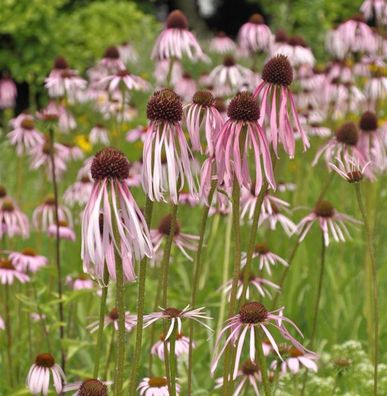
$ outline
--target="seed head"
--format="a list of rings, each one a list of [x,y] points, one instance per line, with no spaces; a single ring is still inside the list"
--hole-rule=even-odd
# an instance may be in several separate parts
[[[285,55],[280,54],[273,57],[265,64],[262,73],[262,79],[268,83],[277,85],[288,86],[292,83],[293,79],[293,70],[291,65],[288,59]]]
[[[333,216],[335,212],[333,205],[328,201],[324,200],[318,201],[314,209],[314,213],[319,217],[330,218],[328,217],[333,217]]]
[[[21,123],[21,127],[24,129],[29,130],[33,130],[34,128],[34,123],[33,119],[29,117],[25,117],[22,121]]]
[[[65,58],[61,56],[60,56],[56,58],[54,62],[53,69],[62,70],[68,69],[69,67],[69,66]]]
[[[105,51],[103,57],[108,59],[115,60],[120,58],[119,52],[117,48],[118,47],[113,46],[109,46]]]
[[[119,313],[117,308],[113,308],[109,313],[108,315],[110,319],[114,321],[118,320],[119,316]]]
[[[249,22],[256,25],[263,24],[264,22],[264,18],[259,13],[255,13],[251,15],[249,19]]]
[[[215,101],[214,97],[210,91],[206,90],[201,90],[196,92],[193,96],[193,103],[205,107],[209,107],[213,105]]]
[[[169,307],[165,309],[164,308],[163,315],[168,317],[171,318],[176,318],[180,316],[182,312],[181,310],[171,307]]]
[[[358,143],[359,135],[359,131],[355,123],[353,122],[345,122],[341,127],[337,129],[336,134],[336,139],[341,143],[348,144],[346,145],[354,146]]]
[[[53,356],[51,354],[47,353],[43,353],[36,356],[35,360],[35,364],[40,367],[49,368],[53,367],[55,364],[55,360]]]
[[[125,155],[120,151],[112,147],[108,147],[103,149],[97,153],[94,157],[91,167],[91,175],[94,180],[113,179],[123,180],[127,178],[129,174],[129,170],[130,166],[129,162]]]
[[[231,67],[235,65],[235,60],[233,56],[227,55],[229,56],[225,56],[223,61],[223,65],[226,67]]]
[[[166,25],[168,29],[178,29],[187,30],[188,28],[188,21],[185,15],[179,10],[174,10],[169,14],[167,18]]]
[[[372,132],[377,130],[378,126],[378,119],[375,113],[370,111],[367,111],[362,114],[359,124],[360,129],[365,132]]]
[[[155,92],[148,102],[147,107],[147,118],[152,121],[160,121],[172,123],[181,121],[183,112],[182,107],[182,103],[181,99],[173,90],[169,89],[162,89],[162,90]]]
[[[36,256],[36,253],[34,249],[27,247],[23,249],[22,252],[23,255],[32,257]]]
[[[11,260],[5,258],[1,258],[0,261],[0,267],[1,269],[10,270],[15,270],[15,268],[11,261]]]
[[[167,386],[168,382],[167,382],[166,378],[162,377],[151,377],[150,379],[149,377],[148,384],[149,386],[155,388],[161,388]]]
[[[7,212],[13,212],[15,208],[13,203],[10,199],[6,199],[3,201],[2,208],[1,206],[2,211]]]
[[[256,324],[262,322],[263,322],[267,319],[268,313],[268,312],[265,307],[261,303],[257,302],[249,302],[244,304],[241,308],[239,313],[241,321],[244,323],[249,324]]]
[[[97,379],[88,379],[84,381],[83,381],[77,393],[78,396],[106,396],[108,395],[108,391],[107,386]]]
[[[169,214],[167,215],[161,219],[158,229],[161,234],[167,236],[169,236],[171,229],[172,216]],[[175,236],[179,234],[180,232],[180,224],[176,221],[174,234]]]
[[[263,255],[269,253],[270,251],[269,247],[264,243],[256,243],[255,246],[255,252]]]
[[[237,94],[235,96],[231,101],[228,108],[228,114],[229,118],[236,121],[253,122],[258,120],[260,114],[258,102],[250,92],[245,91]]]
[[[7,191],[5,187],[1,185],[0,186],[0,198],[3,198],[7,196]]]
[[[242,371],[245,376],[253,375],[259,372],[259,371],[258,367],[256,363],[250,360],[246,360],[242,365]]]
[[[276,32],[275,37],[275,41],[278,43],[286,43],[288,39],[288,36],[285,30],[281,29],[278,29]]]

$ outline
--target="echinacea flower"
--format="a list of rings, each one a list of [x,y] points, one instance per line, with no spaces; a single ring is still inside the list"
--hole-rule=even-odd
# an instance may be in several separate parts
[[[190,73],[184,72],[180,79],[176,80],[174,87],[175,92],[182,98],[184,102],[188,102],[192,97],[196,91],[197,89],[197,85],[195,81],[192,77]]]
[[[73,290],[77,290],[92,289],[96,286],[95,285],[91,279],[87,275],[83,274],[79,274],[79,275],[75,277],[67,276],[66,278],[66,282],[69,287]]]
[[[15,82],[10,78],[11,77],[7,74],[0,78],[0,109],[11,108],[15,107],[16,100],[17,94],[17,88]]]
[[[109,143],[109,139],[108,130],[101,124],[96,124],[91,130],[89,135],[89,139],[92,144],[101,144],[108,145]]]
[[[316,362],[317,356],[313,354],[300,350],[293,346],[288,345],[284,345],[279,345],[279,350],[282,357],[282,361],[280,365],[281,374],[285,374],[290,371],[291,373],[296,374],[304,367],[316,373],[318,369]],[[275,371],[279,365],[279,361],[276,359],[271,363],[270,368]]]
[[[349,158],[349,157],[345,159],[344,163],[340,158],[336,159],[336,163],[330,162],[329,164],[330,168],[336,172],[340,176],[345,180],[350,183],[356,183],[360,182],[363,178],[365,170],[371,164],[368,162],[363,166],[361,166],[359,160],[354,158]]]
[[[158,86],[164,86],[167,82],[168,77],[170,77],[170,83],[173,85],[182,77],[183,73],[183,69],[181,63],[177,60],[174,61],[172,65],[170,65],[170,59],[163,59],[156,62],[156,65],[154,71],[154,75],[156,82]]]
[[[73,184],[68,187],[64,193],[63,198],[65,203],[73,207],[75,204],[82,205],[86,204],[90,198],[93,187],[93,182],[89,176],[85,175],[78,180]]]
[[[183,310],[177,309],[178,308],[169,307],[164,309],[160,307],[161,311],[155,312],[144,316],[144,328],[148,327],[158,320],[167,320],[170,322],[168,330],[165,336],[164,340],[167,341],[175,329],[178,334],[182,333],[182,319],[189,319],[194,321],[200,324],[211,331],[211,328],[202,321],[208,319],[213,319],[205,315],[204,311],[204,307],[193,309],[192,310],[188,304]]]
[[[249,79],[251,74],[251,70],[244,67],[236,63],[234,58],[228,54],[224,59],[222,64],[215,67],[211,72],[209,76],[210,80],[214,87],[215,93],[220,96],[227,96],[236,93],[242,86],[245,81]]]
[[[182,333],[176,334],[175,347],[175,354],[177,358],[183,355],[188,354],[189,349],[190,339],[182,334]],[[152,354],[158,356],[159,360],[164,360],[165,343],[167,346],[167,350],[169,354],[170,343],[169,340],[165,342],[165,338],[164,335],[161,335],[160,339],[152,346],[151,351]],[[195,345],[193,342],[193,347]]]
[[[270,276],[271,274],[271,266],[275,266],[277,264],[281,264],[288,267],[288,262],[270,250],[267,244],[261,243],[256,243],[255,246],[252,257],[253,261],[255,258],[258,262],[258,268],[261,272],[264,268]],[[243,266],[246,262],[247,253],[242,253],[242,261]]]
[[[63,384],[65,381],[65,375],[62,369],[59,365],[55,363],[55,359],[51,354],[47,353],[43,353],[36,356],[35,362],[30,369],[27,377],[26,384],[32,394],[37,395],[42,394],[43,396],[47,396],[50,382],[50,378],[52,375],[54,388],[57,394],[61,394],[63,389]]]
[[[25,283],[29,281],[30,280],[29,276],[15,268],[15,267],[10,259],[1,258],[0,261],[0,282],[2,285],[6,284],[10,285],[14,283],[15,279],[21,283]]]
[[[56,218],[55,211],[55,200],[54,196],[49,194],[42,204],[37,207],[33,212],[32,219],[32,223],[34,227],[38,230],[46,231],[50,225],[54,223]],[[72,216],[70,210],[66,206],[62,205],[58,205],[58,217],[59,221],[65,221],[72,225]]]
[[[99,64],[103,69],[105,74],[113,73],[121,69],[125,69],[125,66],[123,61],[120,56],[120,54],[118,48],[114,46],[106,47],[103,57],[99,62]]]
[[[241,366],[239,370],[236,375],[237,384],[233,393],[233,396],[238,396],[243,395],[243,392],[247,392],[246,388],[248,389],[251,387],[255,396],[260,396],[259,389],[259,385],[262,381],[262,377],[258,365],[254,362],[256,361],[248,360],[241,364]],[[215,389],[220,389],[223,385],[223,377],[217,379]]]
[[[119,316],[119,312],[117,308],[114,308],[105,316],[104,321],[103,328],[112,327],[118,332],[119,326],[118,322]],[[128,311],[124,313],[125,327],[127,332],[131,331],[136,325],[137,321],[137,315],[132,315]],[[99,329],[99,321],[96,321],[89,324],[87,328],[92,334]]]
[[[227,188],[231,188],[234,178],[238,181],[239,185],[249,189],[251,185],[252,179],[249,168],[252,163],[255,181],[255,194],[258,195],[266,179],[270,186],[275,190],[275,183],[273,169],[268,142],[263,129],[258,123],[259,115],[259,107],[257,102],[251,93],[246,91],[237,94],[232,100],[228,108],[228,114],[229,118],[218,135],[215,150],[218,179],[218,185],[224,184]]]
[[[296,226],[290,218],[281,212],[281,210],[289,212],[286,207],[282,206],[283,207],[278,207],[274,202],[270,202],[271,210],[264,213],[262,212],[259,218],[258,226],[260,226],[264,224],[268,224],[269,229],[274,230],[276,229],[278,223],[280,224],[287,235],[290,236],[295,232]]]
[[[196,196],[196,189],[194,177],[191,170],[190,161],[191,152],[181,126],[181,121],[183,113],[181,99],[177,96],[175,92],[169,89],[164,89],[155,93],[148,102],[147,107],[147,117],[150,121],[144,145],[143,154],[142,185],[145,192],[152,201],[167,201],[166,193],[170,201],[177,204],[178,200],[178,191],[182,190],[186,181],[189,191]],[[165,157],[167,172],[162,172],[162,163],[163,157]]]
[[[297,35],[295,36],[289,37],[286,43],[281,45],[277,45],[275,51],[273,55],[279,55],[281,54],[287,57],[290,63],[294,67],[299,68],[304,65],[307,65],[313,67],[315,62],[315,59],[311,50],[307,45],[303,37]]]
[[[99,82],[99,85],[103,88],[107,89],[110,92],[114,92],[118,90],[139,91],[137,90],[144,91],[149,89],[149,83],[140,77],[130,73],[127,69],[119,69],[116,73],[102,78]]]
[[[137,389],[139,390],[141,396],[169,396],[168,386],[168,382],[166,377],[144,377],[140,383]],[[179,384],[176,384],[176,394],[179,395],[180,393],[180,388]]]
[[[197,244],[199,237],[194,235],[188,234],[181,232],[181,227],[179,222],[176,222],[175,228],[175,232],[173,238],[173,242],[180,250],[187,259],[191,261],[194,260],[189,255],[186,250],[186,248],[195,252],[198,246]],[[171,215],[168,215],[161,219],[161,220],[158,228],[150,231],[152,241],[155,253],[159,251],[162,243],[168,237],[170,233],[171,223]]]
[[[277,55],[269,60],[264,66],[262,73],[262,81],[253,93],[256,98],[260,98],[261,104],[261,110],[259,122],[261,126],[266,122],[270,131],[271,142],[275,153],[277,154],[278,148],[278,141],[282,144],[285,151],[292,159],[295,153],[295,143],[294,130],[300,134],[305,149],[309,148],[309,142],[307,136],[300,123],[297,112],[294,99],[289,87],[293,80],[293,68],[285,55]]]
[[[231,333],[226,338],[225,343],[219,352],[214,357],[211,364],[211,373],[214,373],[220,359],[228,345],[233,344],[236,348],[234,371],[231,378],[235,379],[237,375],[241,356],[246,337],[249,338],[249,358],[254,361],[256,352],[256,344],[255,331],[262,331],[268,339],[277,355],[282,359],[276,342],[267,327],[270,325],[278,330],[283,337],[291,342],[299,350],[312,353],[306,349],[293,337],[285,326],[285,323],[288,323],[302,336],[301,332],[293,322],[282,314],[284,307],[274,311],[269,311],[259,302],[254,301],[245,303],[240,309],[239,313],[227,320],[226,325],[219,334],[216,345],[219,345],[222,337],[230,331]],[[249,332],[249,337],[246,336]]]
[[[19,235],[26,239],[29,235],[29,224],[27,216],[20,210],[12,200],[7,198],[2,203],[0,210],[0,239],[5,235],[11,238],[17,235]]]
[[[1,207],[4,201],[7,200],[11,200],[13,203],[13,200],[8,196],[7,189],[2,185],[0,185],[0,207]]]
[[[139,140],[143,142],[145,141],[146,135],[148,128],[147,126],[142,126],[140,125],[128,131],[126,135],[126,140],[131,143]]]
[[[206,90],[200,90],[195,93],[192,98],[192,102],[184,107],[185,115],[185,121],[187,129],[190,135],[190,139],[193,150],[203,153],[205,151],[211,156],[214,155],[214,151],[215,139],[223,124],[223,119],[215,106],[215,99],[211,92]],[[203,150],[203,147],[201,141],[201,132],[203,130],[207,145],[206,150]]]
[[[65,240],[75,241],[76,237],[75,233],[68,223],[67,222],[62,220],[58,222],[58,225],[55,223],[49,225],[47,231],[48,236],[55,238],[59,235],[59,238]]]
[[[260,14],[256,13],[250,17],[249,21],[242,25],[238,33],[238,42],[241,48],[247,51],[252,54],[262,51],[263,52],[269,52],[273,40],[273,36],[269,28],[264,22],[263,18]]]
[[[152,51],[151,58],[158,60],[174,58],[180,59],[184,56],[188,56],[192,60],[197,60],[203,58],[204,54],[196,38],[188,29],[188,21],[185,15],[179,10],[173,10],[168,16],[166,22],[166,27],[159,35]]]
[[[15,266],[17,270],[26,273],[35,273],[41,268],[48,264],[48,259],[45,257],[37,254],[35,250],[31,248],[25,248],[20,252],[12,252],[9,254],[9,258],[14,266]]]
[[[63,392],[76,391],[73,396],[108,396],[108,385],[112,382],[103,382],[98,379],[90,378],[83,381],[79,381],[71,384],[66,384],[63,388]]]
[[[364,0],[359,10],[363,13],[365,20],[371,20],[374,18],[378,23],[382,24],[386,24],[387,20],[387,5],[385,0]]]
[[[209,47],[210,51],[214,53],[224,55],[224,54],[233,53],[236,49],[236,45],[234,41],[223,32],[219,32],[210,40]]]
[[[332,204],[329,201],[323,200],[318,202],[312,212],[301,220],[297,226],[297,230],[300,234],[300,242],[304,239],[314,223],[318,222],[323,234],[325,246],[328,246],[330,242],[330,234],[336,242],[345,242],[347,238],[351,239],[347,226],[344,224],[347,222],[356,224],[360,224],[359,221],[348,215],[336,211]]]
[[[10,144],[16,146],[16,152],[20,157],[24,152],[28,153],[34,146],[39,145],[44,143],[44,138],[41,132],[36,129],[34,123],[32,116],[27,115],[23,115],[23,118],[15,126],[9,133],[7,136],[9,140]]]
[[[120,57],[125,64],[130,62],[135,64],[138,60],[138,54],[136,50],[130,42],[125,41],[118,46],[118,50],[120,55]]]
[[[144,217],[132,196],[126,183],[129,173],[130,164],[124,154],[115,148],[105,148],[96,154],[91,165],[91,173],[94,183],[92,192],[83,214],[82,225],[82,257],[84,264],[84,271],[102,281],[105,263],[112,279],[116,280],[116,253],[121,256],[124,276],[124,280],[132,281],[134,277],[133,259],[139,260],[146,256],[151,257],[153,252],[148,229]]]

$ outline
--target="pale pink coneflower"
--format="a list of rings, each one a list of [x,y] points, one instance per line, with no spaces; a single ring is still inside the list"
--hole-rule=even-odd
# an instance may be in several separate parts
[[[352,69],[349,63],[346,59],[337,59],[328,64],[326,71],[326,81],[332,81],[337,79],[343,83],[345,83],[353,81],[354,74]]]
[[[185,15],[179,10],[173,10],[168,16],[166,22],[166,27],[159,35],[152,51],[151,58],[158,60],[175,58],[180,59],[184,56],[187,56],[191,60],[195,61],[203,58],[204,54],[196,38],[188,29],[188,21]]]
[[[108,327],[113,327],[116,332],[119,328],[118,320],[119,316],[119,312],[117,308],[113,308],[105,317],[103,327],[104,329]],[[124,316],[125,324],[125,331],[129,332],[136,326],[137,320],[137,315],[134,315],[127,311]],[[99,321],[96,321],[89,324],[87,328],[92,334],[99,329]]]
[[[194,235],[188,234],[181,232],[181,227],[179,222],[177,220],[175,227],[175,232],[173,238],[173,242],[179,249],[188,260],[193,261],[192,257],[187,253],[186,249],[190,250],[195,251],[197,250],[199,237]],[[171,215],[168,215],[161,219],[161,220],[158,228],[150,231],[151,238],[154,248],[155,253],[160,250],[162,242],[168,237],[170,233],[171,221]]]
[[[251,360],[246,360],[241,366],[236,375],[236,380],[235,389],[232,396],[240,396],[247,393],[246,388],[252,388],[252,391],[255,396],[260,396],[259,387],[262,381],[262,377],[258,366],[255,362]],[[216,379],[215,389],[219,389],[223,387],[223,377]]]
[[[77,391],[72,396],[108,396],[108,385],[113,383],[109,381],[100,381],[99,379],[89,378],[83,381],[73,382],[75,383],[66,384],[63,388],[63,392]]]
[[[185,183],[192,194],[196,196],[196,187],[195,179],[192,173],[190,158],[192,156],[181,125],[181,121],[183,113],[181,100],[174,91],[168,89],[164,89],[155,93],[148,102],[147,107],[147,117],[150,121],[144,145],[143,152],[142,186],[149,198],[153,201],[171,201],[177,205],[178,199],[178,192],[182,190]],[[162,162],[164,157],[166,161],[167,172],[163,172]]]
[[[248,333],[249,333],[249,354],[250,360],[254,360],[256,353],[256,346],[255,331],[262,331],[268,339],[277,355],[282,359],[277,343],[270,332],[267,327],[270,325],[278,330],[283,338],[290,341],[298,350],[313,353],[306,349],[293,337],[285,326],[285,323],[288,323],[302,336],[301,332],[295,324],[289,319],[283,316],[284,307],[274,311],[269,311],[259,302],[254,301],[245,303],[240,309],[239,313],[226,321],[226,324],[220,333],[217,339],[216,345],[219,346],[221,340],[230,330],[230,334],[226,339],[224,345],[214,357],[211,364],[211,373],[214,373],[221,357],[227,347],[231,343],[236,346],[236,352],[234,366],[234,371],[231,378],[235,379],[237,375],[243,347]]]
[[[0,315],[0,330],[5,330],[5,324],[4,320]]]
[[[37,207],[33,212],[32,219],[32,223],[35,229],[45,231],[47,230],[48,226],[54,223],[56,218],[55,211],[55,199],[53,195],[48,195],[42,204]],[[58,204],[58,219],[61,221],[66,221],[72,226],[73,224],[71,212],[66,206]]]
[[[184,107],[185,115],[185,123],[190,136],[190,139],[193,150],[203,153],[205,152],[210,156],[214,156],[214,150],[215,140],[222,127],[224,122],[222,117],[215,106],[215,99],[210,91],[202,90],[195,93],[192,98],[192,102]],[[204,151],[201,141],[201,131],[203,130],[207,148]]]
[[[248,299],[252,298],[252,290],[258,293],[260,297],[265,298],[265,297],[272,298],[271,291],[278,292],[279,290],[279,286],[272,282],[263,278],[256,276],[252,271],[248,276],[248,281],[246,291],[246,298]],[[239,300],[242,296],[244,289],[244,279],[246,270],[242,270],[239,277],[237,285],[237,291],[236,298]],[[220,289],[227,295],[228,302],[231,298],[231,292],[233,281],[232,279],[223,284]]]
[[[240,47],[244,50],[251,54],[259,52],[269,52],[273,41],[273,36],[269,28],[264,22],[263,18],[260,14],[256,13],[250,17],[249,21],[242,25],[238,33],[238,42]]]
[[[188,304],[183,310],[177,309],[178,308],[169,307],[164,309],[160,307],[161,311],[155,312],[144,316],[144,328],[148,327],[154,323],[159,320],[166,320],[170,322],[168,330],[165,336],[165,340],[166,342],[175,330],[178,334],[182,332],[182,319],[187,319],[192,320],[200,324],[209,330],[212,331],[210,327],[206,324],[205,324],[203,320],[208,320],[212,318],[204,314],[204,307],[193,309],[192,310]]]
[[[197,85],[195,81],[192,77],[190,73],[184,72],[181,78],[175,82],[174,87],[175,92],[186,102],[189,102],[195,93],[197,89]]]
[[[283,180],[279,180],[277,183],[277,191],[282,193],[287,191],[291,192],[295,191],[297,187],[295,183],[287,182]]]
[[[7,284],[8,285],[12,285],[16,279],[18,282],[23,283],[29,282],[30,278],[28,275],[23,272],[19,271],[14,265],[10,259],[2,258],[0,260],[0,283],[3,285]]]
[[[218,135],[215,150],[218,180],[218,185],[224,184],[226,188],[231,188],[235,177],[240,186],[250,189],[252,178],[249,169],[250,165],[254,164],[255,194],[258,195],[263,185],[265,177],[271,188],[275,189],[275,182],[272,164],[268,142],[263,129],[258,123],[259,115],[259,107],[257,101],[250,92],[240,92],[232,99],[228,108],[228,114],[229,118]]]
[[[218,32],[210,41],[209,46],[209,50],[214,53],[222,55],[233,53],[236,49],[236,45],[234,41],[223,32]]]
[[[302,219],[297,226],[296,232],[300,233],[299,241],[302,241],[306,236],[315,222],[318,222],[319,225],[323,234],[325,246],[328,246],[330,242],[330,234],[336,242],[344,242],[348,239],[351,239],[348,229],[345,223],[361,224],[361,222],[348,215],[336,211],[332,204],[329,201],[323,200],[318,202],[312,212]]]
[[[119,50],[120,57],[125,64],[130,63],[137,63],[139,57],[137,51],[132,44],[126,41],[126,42],[121,43],[118,47],[118,52]]]
[[[142,126],[140,125],[128,131],[126,135],[126,141],[130,142],[131,143],[138,141],[144,142],[146,137],[147,129],[148,131],[148,126]]]
[[[76,237],[74,230],[71,227],[66,221],[62,220],[63,221],[59,221],[58,225],[54,223],[49,225],[47,229],[47,232],[48,236],[55,238],[57,237],[57,228],[59,233],[59,238],[65,240],[75,241]]]
[[[36,114],[39,119],[44,119],[51,116],[56,116],[58,120],[58,128],[61,133],[67,134],[78,126],[74,117],[66,107],[62,104],[56,101],[50,101],[46,107]]]
[[[67,155],[65,156],[69,159],[67,160],[77,161],[82,160],[84,157],[84,153],[81,148],[77,145],[72,143],[61,143],[64,148],[64,150],[67,150]]]
[[[270,367],[274,372],[280,367],[281,374],[284,375],[289,372],[295,374],[299,372],[303,367],[314,372],[318,372],[318,367],[316,363],[317,355],[313,354],[300,350],[294,346],[286,345],[279,345],[280,352],[283,359],[281,363],[276,359],[271,363]]]
[[[340,176],[345,180],[350,183],[358,183],[363,179],[366,168],[372,163],[368,161],[364,166],[360,165],[360,161],[358,159],[349,157],[344,160],[344,162],[340,159],[336,159],[336,161],[329,163],[330,168],[336,172]]]
[[[170,82],[174,85],[179,80],[180,80],[183,74],[182,64],[177,59],[173,63],[171,67],[169,59],[163,59],[158,61],[157,62],[154,71],[154,75],[156,82],[158,86],[163,86],[167,81],[168,76],[170,73]],[[170,66],[172,71],[169,73]]]
[[[302,36],[293,36],[288,39],[286,45],[278,45],[273,55],[283,55],[287,57],[290,63],[293,67],[298,68],[302,65],[308,65],[313,67],[315,63],[315,59],[311,50],[307,45],[305,41]]]
[[[5,199],[2,204],[0,210],[0,239],[4,236],[11,238],[19,235],[26,239],[29,235],[29,222],[27,217],[16,205],[13,201],[9,199]]]
[[[249,79],[251,75],[251,70],[236,63],[234,58],[228,55],[224,59],[222,64],[215,67],[210,73],[209,77],[214,87],[214,91],[216,95],[221,96],[228,96],[234,94],[239,91],[245,81]]]
[[[1,78],[0,79],[0,109],[11,108],[15,107],[16,101],[17,92],[17,88],[15,82],[7,75],[6,75]]]
[[[41,268],[48,264],[48,259],[45,257],[37,254],[35,250],[31,248],[25,248],[20,252],[12,252],[9,254],[9,258],[17,270],[26,273],[35,273]]]
[[[387,4],[385,0],[364,0],[359,10],[363,13],[365,20],[371,20],[374,18],[380,24],[385,25],[387,22]]]
[[[169,396],[168,386],[168,382],[166,377],[144,377],[137,388],[139,392],[140,396]],[[176,390],[175,392],[178,396],[180,393],[180,385],[176,383]]]
[[[49,392],[50,377],[52,376],[53,382],[54,387],[57,394],[61,394],[63,389],[63,384],[65,381],[65,375],[62,369],[59,365],[55,363],[55,359],[51,354],[47,353],[43,353],[36,356],[35,362],[30,369],[27,377],[26,384],[28,388],[32,394],[37,395],[42,394],[43,396],[47,396]]]
[[[360,162],[361,166],[365,165],[367,161],[363,153],[358,149],[359,135],[359,130],[355,123],[351,122],[346,122],[337,129],[334,136],[318,150],[312,164],[314,167],[323,155],[327,166],[336,159],[339,159],[345,162],[350,158],[354,158]]]
[[[103,56],[103,58],[99,61],[98,65],[103,68],[100,76],[105,73],[107,74],[116,72],[121,69],[125,69],[125,66],[123,61],[120,56],[120,54],[118,48],[114,46],[111,46],[107,48],[106,49]]]
[[[338,59],[343,59],[347,56],[349,49],[349,44],[342,39],[342,33],[336,29],[332,29],[327,32],[325,39],[325,47],[330,54],[334,57]]]
[[[190,339],[181,333],[176,335],[175,346],[175,354],[177,358],[183,355],[188,354],[189,349]],[[156,356],[161,360],[164,360],[165,342],[167,345],[167,350],[169,354],[170,342],[169,340],[165,341],[164,335],[161,335],[160,339],[153,345],[151,349],[151,353]],[[195,345],[193,342],[193,347]]]
[[[109,137],[108,130],[101,124],[96,124],[90,131],[89,136],[89,140],[93,145],[99,144],[108,145],[109,143]]]
[[[376,72],[365,82],[364,89],[365,94],[368,99],[373,103],[374,107],[378,100],[383,99],[387,97],[387,76],[383,75],[382,68],[378,68]]]
[[[262,126],[265,122],[269,125],[271,141],[275,153],[277,154],[278,141],[282,144],[285,151],[292,159],[295,153],[295,146],[294,129],[300,134],[305,151],[309,146],[309,142],[307,136],[300,123],[297,112],[294,99],[289,87],[293,80],[293,69],[286,56],[282,55],[277,55],[269,60],[264,66],[262,74],[262,81],[255,90],[254,96],[261,99],[261,112],[259,122]]]
[[[131,163],[130,162],[129,174],[127,179],[126,180],[128,187],[137,187],[141,186],[141,179],[142,165],[141,161],[136,161]]]
[[[267,244],[263,243],[257,243],[254,248],[252,259],[254,260],[256,259],[258,263],[258,267],[259,271],[266,270],[268,274],[272,276],[271,267],[280,264],[284,266],[289,266],[286,260],[274,253],[270,250]],[[246,265],[246,259],[247,255],[246,253],[242,253],[242,265]]]
[[[109,99],[107,101],[100,105],[99,111],[100,111],[105,119],[112,119],[119,123],[128,122],[132,120],[137,117],[138,113],[137,109],[131,105],[129,99],[124,96],[120,91],[116,91],[111,94]]]
[[[65,191],[63,197],[64,202],[72,207],[76,204],[82,206],[86,204],[90,198],[93,187],[93,182],[89,176],[83,176],[73,184],[68,187]]]
[[[11,130],[7,136],[11,145],[16,146],[16,151],[19,156],[23,155],[24,152],[28,153],[34,146],[44,144],[44,139],[43,134],[36,129],[34,123],[32,116],[28,115],[23,115],[23,118],[16,123],[19,124]]]
[[[43,320],[46,319],[46,315],[41,313],[32,312],[30,315],[31,320],[34,322],[38,322]]]
[[[66,277],[66,282],[69,287],[73,290],[79,290],[92,289],[96,286],[95,285],[91,279],[86,275],[85,274],[81,274],[75,277],[69,276]]]
[[[335,38],[342,41],[347,48],[351,52],[357,53],[358,52],[363,53],[374,54],[377,50],[378,45],[378,41],[376,35],[370,27],[366,24],[362,15],[358,13],[348,20],[339,25],[336,30],[336,34]]]
[[[146,81],[140,77],[130,73],[127,69],[120,69],[114,74],[104,77],[99,81],[99,85],[103,88],[107,89],[110,92],[114,92],[118,90],[139,91],[144,91],[149,90],[150,84]]]
[[[131,281],[135,279],[133,260],[140,260],[145,256],[151,257],[153,252],[148,229],[143,215],[137,205],[126,183],[129,173],[130,166],[129,162],[123,153],[113,148],[105,148],[96,154],[91,165],[91,173],[94,183],[92,192],[83,214],[82,223],[82,245],[81,254],[84,265],[84,271],[95,277],[98,281],[103,282],[103,278],[105,263],[112,279],[116,280],[116,253],[121,256],[124,276],[124,281]]]
[[[377,115],[373,112],[367,111],[362,114],[359,122],[360,136],[358,146],[366,159],[371,162],[371,168],[376,171],[382,173],[387,169],[387,157],[386,148],[383,139],[382,132],[379,128]]]
[[[281,208],[277,206],[274,202],[270,202],[271,207],[271,211],[267,211],[266,213],[261,213],[258,224],[260,226],[265,224],[272,230],[276,229],[278,223],[280,224],[287,235],[290,236],[295,232],[296,226],[289,218],[289,217],[282,213],[281,209],[286,212],[289,212],[286,207],[282,206]]]
[[[200,204],[200,200],[198,196],[194,196],[188,191],[184,191],[184,190],[180,192],[179,197],[179,204],[186,205],[188,205],[192,207],[196,206]]]

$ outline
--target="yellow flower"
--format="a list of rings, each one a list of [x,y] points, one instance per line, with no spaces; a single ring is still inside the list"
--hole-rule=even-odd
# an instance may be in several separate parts
[[[92,146],[85,135],[79,135],[75,137],[75,143],[86,153],[90,152],[92,150]]]

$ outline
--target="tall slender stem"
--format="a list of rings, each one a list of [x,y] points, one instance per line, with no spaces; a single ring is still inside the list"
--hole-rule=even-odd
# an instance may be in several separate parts
[[[54,192],[55,217],[56,229],[56,240],[55,251],[57,274],[57,287],[59,303],[59,321],[60,319],[59,333],[61,345],[61,361],[62,369],[65,370],[65,356],[63,347],[62,343],[64,336],[64,310],[62,296],[62,274],[60,256],[60,239],[59,230],[58,189],[56,175],[55,160],[54,137],[54,130],[52,126],[49,128],[50,144],[50,156],[52,176],[52,180]]]
[[[129,389],[129,396],[135,393],[136,386],[136,382],[137,374],[140,362],[141,349],[142,345],[143,325],[143,321],[145,301],[145,289],[146,283],[147,263],[148,259],[145,255],[140,263],[138,292],[137,315],[136,340],[134,354],[132,362],[133,363],[130,380]],[[152,215],[153,207],[153,202],[147,197],[145,208],[145,218],[148,228],[150,227]]]
[[[229,307],[228,313],[228,317],[231,317],[235,310],[236,304],[237,286],[240,272],[241,256],[240,229],[240,186],[235,176],[234,178],[232,192],[232,212],[233,222],[234,244],[234,265],[233,276]],[[226,396],[228,392],[228,384],[231,361],[231,346],[226,349],[224,362],[223,381],[223,395]]]
[[[174,329],[169,340],[170,358],[170,380],[171,384],[170,386],[171,390],[170,395],[172,396],[176,396],[176,356],[175,351],[176,341],[177,331],[178,330]],[[167,353],[167,351],[164,352]]]
[[[108,376],[111,360],[113,353],[114,344],[115,334],[115,330],[113,326],[112,327],[112,331],[109,348],[108,353],[106,360],[106,363],[103,377],[101,378],[107,378]]]
[[[166,84],[167,88],[170,88],[171,86],[172,75],[173,67],[175,60],[172,56],[169,60],[168,71],[166,80]]]
[[[265,396],[269,396],[271,395],[270,386],[267,369],[265,357],[263,351],[262,345],[263,339],[261,332],[261,328],[259,327],[255,329],[256,353],[256,358],[262,376],[262,380]]]
[[[9,286],[7,282],[5,285],[5,294],[4,303],[5,313],[6,325],[5,323],[7,338],[7,355],[8,367],[9,381],[11,388],[13,385],[13,371],[12,348],[12,336],[11,319],[9,305]]]
[[[108,270],[105,263],[104,270],[104,277],[103,275],[104,286],[102,290],[100,305],[99,324],[97,338],[97,342],[95,352],[94,372],[93,377],[98,378],[99,369],[100,361],[100,356],[102,345],[103,334],[104,328],[104,322],[106,311],[106,305],[108,290],[109,275]]]
[[[199,235],[199,242],[194,264],[194,270],[191,303],[192,308],[194,308],[196,304],[196,299],[199,279],[201,272],[201,257],[204,240],[204,238],[210,205],[211,205],[216,186],[217,181],[215,179],[212,183],[210,191],[208,197],[208,205],[209,206],[205,205],[202,212]],[[188,365],[188,382],[187,380],[188,396],[192,395],[191,394],[192,380],[192,362],[193,340],[194,330],[193,321],[190,321],[189,342]]]
[[[371,266],[370,270],[372,282],[373,297],[374,319],[374,355],[373,353],[374,361],[374,383],[373,392],[374,396],[376,396],[378,391],[378,368],[379,346],[379,308],[378,291],[377,274],[377,270],[373,240],[372,232],[362,198],[360,184],[356,183],[355,188],[359,209],[361,213],[364,224],[364,226],[367,242],[367,248],[369,256]]]

